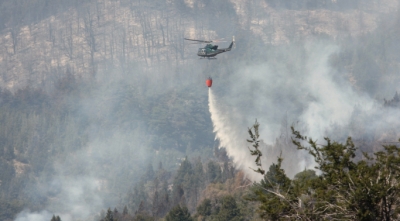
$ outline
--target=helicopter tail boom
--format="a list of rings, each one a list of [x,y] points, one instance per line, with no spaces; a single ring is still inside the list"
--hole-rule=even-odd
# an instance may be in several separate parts
[[[234,43],[233,40],[232,42],[229,46],[228,49],[231,50]]]
[[[227,51],[230,51],[235,43],[235,39],[233,35],[232,40],[232,42],[231,43],[227,49]]]

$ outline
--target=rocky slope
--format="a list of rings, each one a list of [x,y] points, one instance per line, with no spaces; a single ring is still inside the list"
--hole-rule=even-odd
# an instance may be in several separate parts
[[[127,70],[136,64],[146,68],[172,68],[179,64],[184,64],[186,59],[194,59],[192,55],[196,48],[186,45],[182,37],[212,39],[237,35],[242,38],[250,35],[261,38],[264,44],[285,44],[296,38],[310,38],[316,35],[327,35],[336,38],[349,35],[354,36],[374,30],[383,17],[396,11],[398,7],[398,0],[370,1],[359,3],[357,8],[342,10],[332,10],[325,8],[298,9],[298,10],[273,7],[271,1],[255,1],[235,0],[213,3],[192,0],[156,2],[151,1],[94,0],[79,8],[71,7],[66,11],[51,16],[39,22],[4,29],[0,35],[0,76],[0,86],[13,90],[27,85],[44,87],[48,87],[67,72],[86,77],[90,77],[100,71],[109,70],[111,66]]]

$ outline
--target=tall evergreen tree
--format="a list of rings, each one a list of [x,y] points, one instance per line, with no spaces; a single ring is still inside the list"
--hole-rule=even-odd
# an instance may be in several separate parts
[[[161,202],[158,191],[156,190],[154,193],[152,207],[152,215],[155,217],[159,217],[160,215],[161,206]]]
[[[134,221],[152,221],[156,219],[147,213],[147,209],[145,203],[142,201],[139,206],[138,210],[135,212]]]
[[[141,180],[146,181],[153,180],[155,177],[155,173],[153,167],[154,166],[150,163],[149,163],[146,170],[145,174],[143,175],[143,179]]]
[[[222,177],[222,182],[224,182],[228,179],[233,178],[233,174],[234,175],[232,170],[234,169],[230,167],[227,161],[225,161],[223,166]]]
[[[127,206],[124,206],[123,212],[122,215],[124,216],[128,215],[128,211]]]
[[[148,199],[148,195],[145,189],[144,183],[141,180],[133,189],[133,191],[128,194],[128,204],[130,211],[137,211],[141,204],[143,204],[142,206],[146,205],[148,203],[146,203]]]
[[[213,183],[220,182],[221,180],[221,170],[220,166],[216,163],[212,161],[208,161],[210,162],[207,165],[207,175],[209,182]]]
[[[185,180],[185,175],[190,174],[188,175],[192,175],[193,174],[193,170],[191,162],[186,158],[182,162],[177,172],[176,176],[174,180],[174,185],[182,185]]]
[[[282,161],[283,159],[279,157],[277,164],[272,164],[269,169],[260,183],[255,185],[252,189],[254,193],[253,198],[248,198],[248,199],[262,202],[262,205],[260,207],[260,213],[261,217],[268,219],[275,220],[281,220],[282,217],[289,215],[293,213],[292,208],[290,203],[293,199],[291,187],[291,181],[286,175],[284,171],[281,167]]]
[[[192,217],[191,216],[187,207],[182,207],[179,205],[177,205],[169,211],[169,212],[165,218],[166,221],[193,221]]]
[[[182,201],[184,201],[184,191],[181,185],[177,185],[177,186],[174,185],[172,194],[173,204],[174,205],[178,205],[176,204],[185,203],[183,204],[187,203]]]
[[[203,216],[201,217],[206,217],[210,216],[212,212],[212,208],[211,201],[210,199],[204,199],[199,205],[197,208],[197,214]]]
[[[160,193],[160,199],[159,210],[159,214],[161,217],[164,216],[170,210],[172,201],[170,199],[168,187],[168,185],[167,181],[164,181],[163,186]]]
[[[119,220],[120,219],[120,215],[117,209],[118,208],[114,208],[113,213],[113,219],[115,220]]]
[[[228,195],[221,198],[221,204],[218,211],[218,214],[215,215],[215,219],[219,221],[239,221],[243,220],[240,210],[237,205],[234,197],[230,195]]]
[[[199,158],[195,166],[194,173],[193,182],[194,194],[195,202],[197,202],[199,197],[199,193],[205,184],[205,176],[202,162],[201,161]]]
[[[114,221],[113,213],[111,209],[109,208],[107,211],[106,215],[102,221]]]
[[[53,215],[52,219],[50,220],[53,221],[61,221],[61,218],[58,216]]]

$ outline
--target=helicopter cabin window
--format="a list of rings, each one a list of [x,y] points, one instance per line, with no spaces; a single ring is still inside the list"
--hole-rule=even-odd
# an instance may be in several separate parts
[[[198,53],[198,54],[203,55],[201,54],[206,54],[206,49],[202,48],[199,48]]]

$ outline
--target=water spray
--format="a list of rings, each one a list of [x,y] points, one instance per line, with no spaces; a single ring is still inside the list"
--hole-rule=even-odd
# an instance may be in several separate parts
[[[210,86],[209,89],[209,110],[211,115],[211,119],[213,124],[213,131],[215,134],[215,139],[219,139],[219,148],[225,148],[229,157],[233,160],[234,166],[238,169],[243,170],[247,177],[253,180],[258,180],[262,177],[251,169],[251,167],[254,167],[254,161],[251,156],[247,147],[246,136],[246,128],[242,128],[244,130],[236,129],[241,127],[235,123],[237,118],[234,110],[229,110],[218,102]]]

